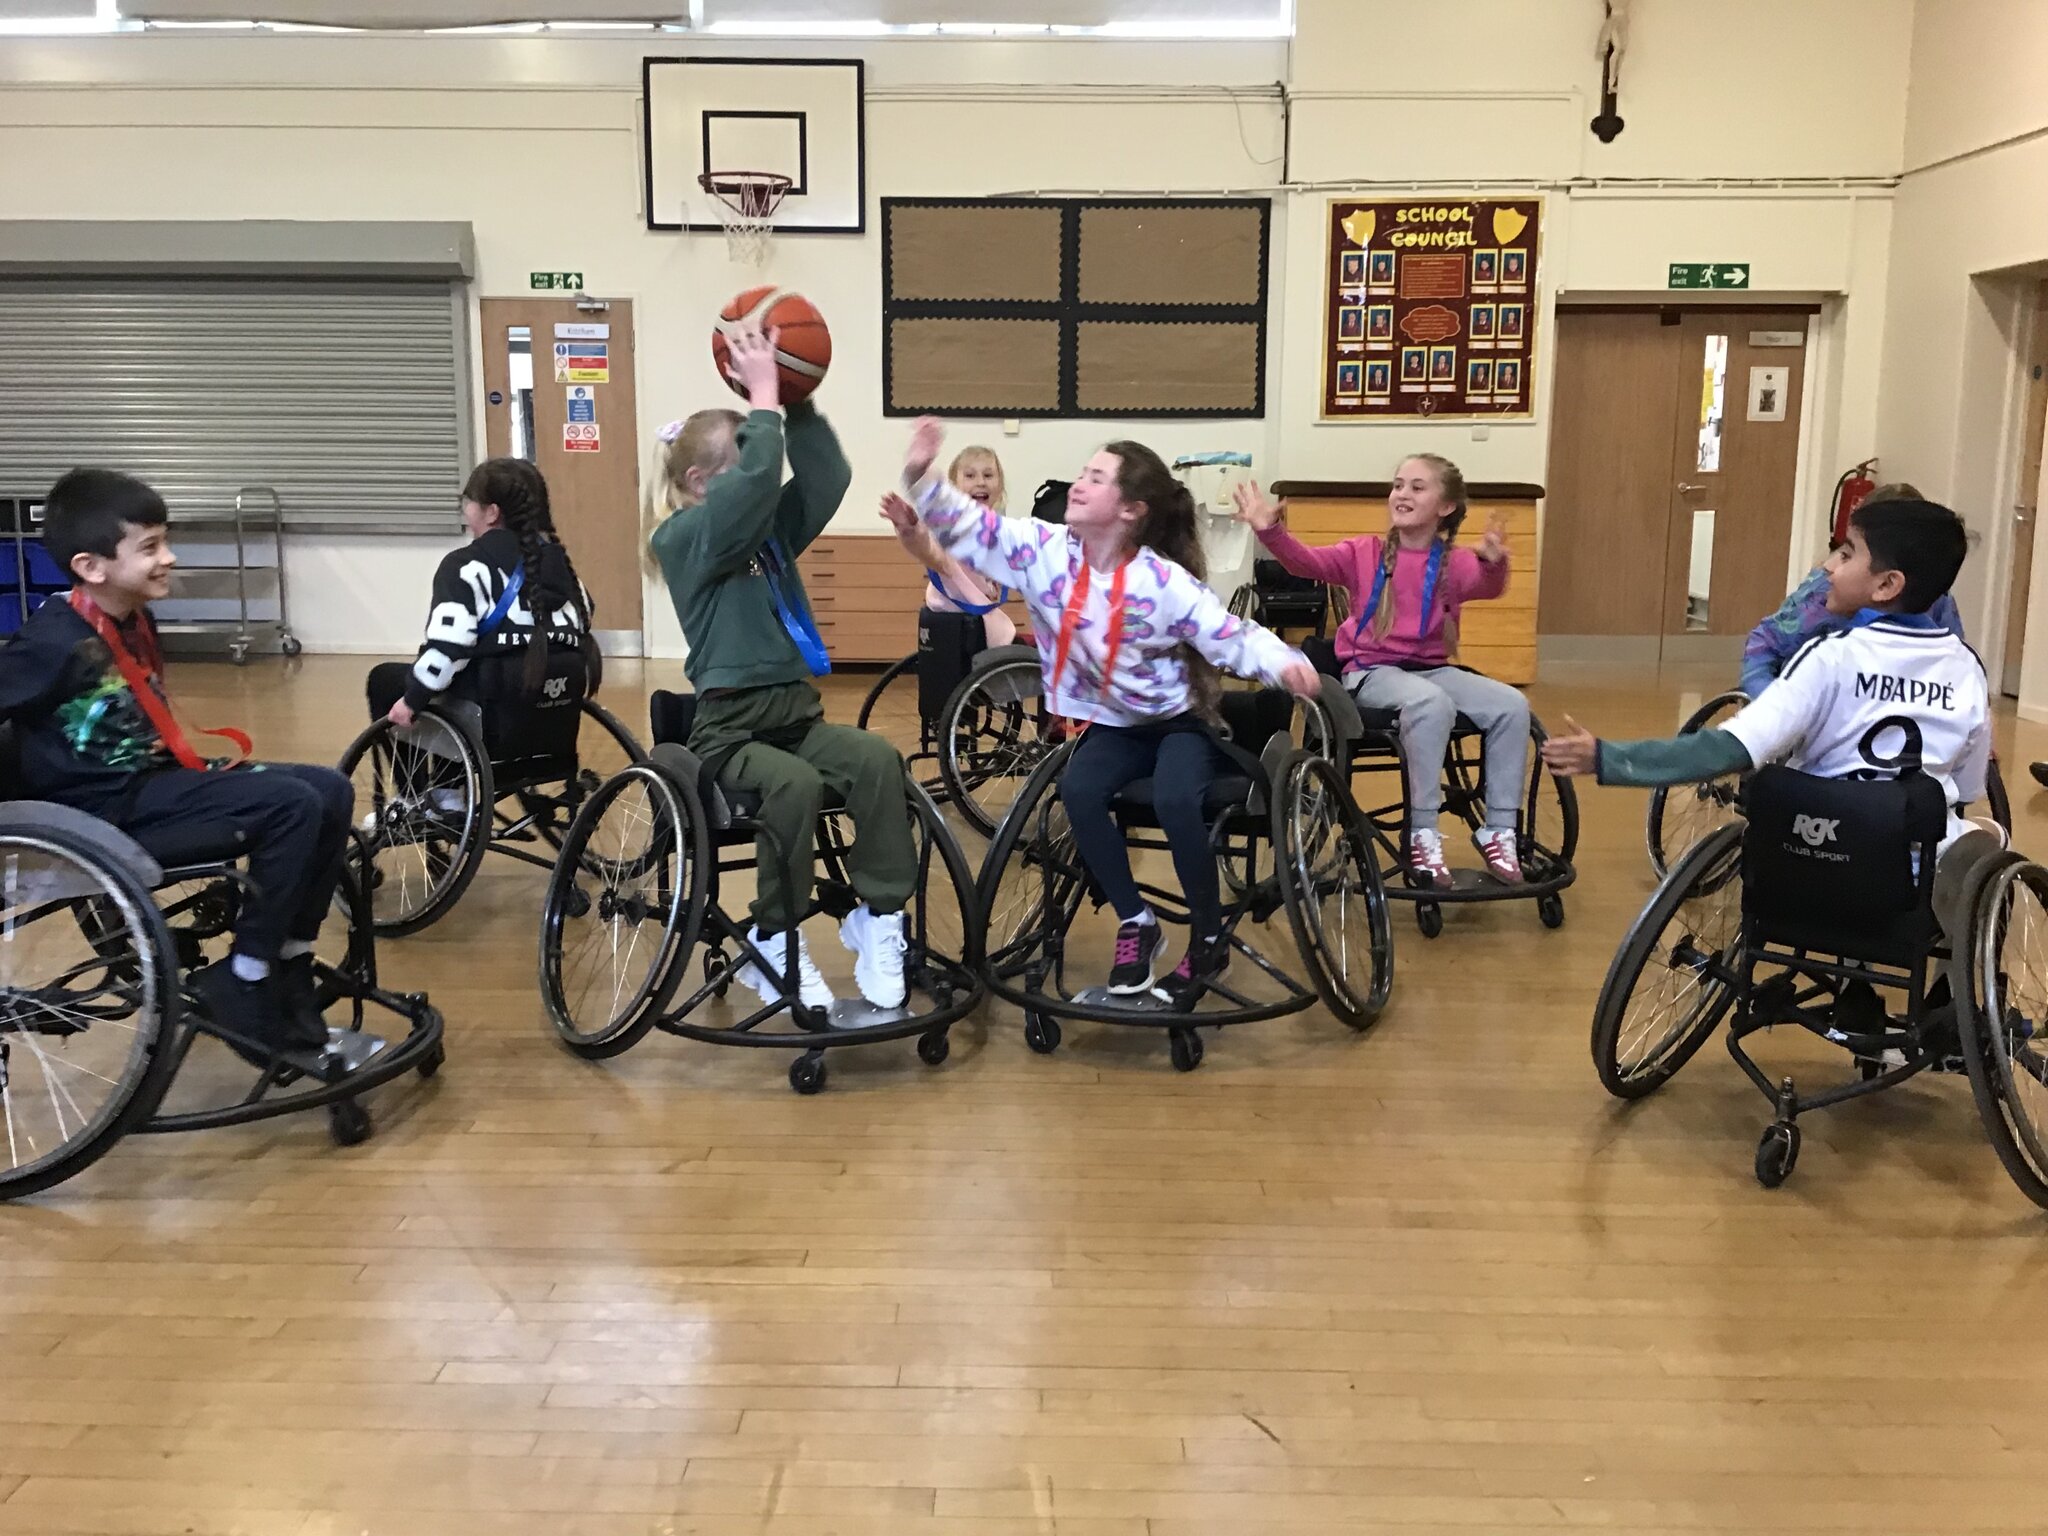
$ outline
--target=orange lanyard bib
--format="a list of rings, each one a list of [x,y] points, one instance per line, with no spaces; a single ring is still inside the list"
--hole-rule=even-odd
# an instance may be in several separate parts
[[[161,673],[161,656],[153,625],[146,611],[137,612],[137,642],[146,654],[144,660],[138,660],[123,639],[117,626],[92,598],[76,586],[69,592],[69,605],[83,618],[107,647],[119,672],[168,751],[182,768],[204,771],[209,766],[193,749],[154,684],[153,678]],[[233,729],[202,730],[201,734],[225,738],[238,749],[236,764],[249,758],[254,748],[248,735]]]
[[[1063,615],[1056,647],[1054,668],[1048,691],[1056,694],[1091,587],[1091,569],[1084,555]],[[1124,633],[1126,572],[1130,563],[1128,559],[1115,572],[1110,593],[1107,634],[1100,692],[1106,695],[1110,686]]]

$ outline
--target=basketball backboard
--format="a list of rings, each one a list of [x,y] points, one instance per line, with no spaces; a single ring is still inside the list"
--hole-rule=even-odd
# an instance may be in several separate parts
[[[776,234],[862,233],[865,227],[864,70],[860,59],[646,58],[643,73],[643,117],[646,219],[648,229],[716,233],[725,227],[699,179],[708,172],[765,172],[790,177],[791,185],[773,219]]]

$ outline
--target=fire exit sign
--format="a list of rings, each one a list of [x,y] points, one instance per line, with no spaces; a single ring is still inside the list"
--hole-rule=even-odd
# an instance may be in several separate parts
[[[1748,263],[1671,263],[1668,268],[1667,289],[1745,289],[1749,288],[1750,270]]]
[[[536,290],[558,290],[581,291],[584,286],[584,275],[579,271],[537,272],[530,273],[530,288]]]

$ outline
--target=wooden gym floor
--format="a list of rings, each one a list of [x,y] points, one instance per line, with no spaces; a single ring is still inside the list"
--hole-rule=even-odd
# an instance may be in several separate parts
[[[2029,1430],[2048,1376],[2048,1337],[2019,1327],[2048,1277],[2048,1221],[2013,1190],[1982,1138],[1962,1080],[1934,1079],[1808,1121],[1799,1170],[1780,1192],[1757,1187],[1750,1158],[1769,1109],[1717,1046],[1630,1113],[1602,1093],[1587,1057],[1590,1008],[1611,952],[1649,890],[1638,793],[1586,790],[1579,882],[1555,934],[1524,904],[1454,912],[1433,944],[1398,907],[1395,1002],[1363,1039],[1318,1013],[1214,1036],[1198,1072],[1175,1074],[1161,1037],[1071,1026],[1059,1055],[1033,1057],[1006,1007],[958,1027],[951,1062],[928,1070],[905,1044],[837,1054],[822,1097],[791,1094],[781,1053],[724,1052],[656,1035],[611,1064],[582,1064],[551,1041],[532,982],[540,872],[494,860],[450,920],[381,954],[392,984],[429,989],[449,1018],[446,1071],[375,1095],[376,1138],[340,1152],[317,1115],[241,1130],[126,1142],[74,1183],[0,1213],[0,1532],[290,1536],[824,1536],[1179,1536],[1364,1531],[1889,1532],[2041,1531],[2048,1451]],[[333,760],[359,724],[361,659],[178,668],[186,718],[249,724],[267,755]],[[1713,679],[1588,678],[1533,690],[1537,708],[1621,736],[1667,731]],[[2027,850],[2048,853],[2048,808],[2023,771],[2048,733],[2002,721],[2001,742]],[[606,697],[638,730],[646,687],[679,681],[679,667],[614,665]],[[867,678],[834,681],[833,716],[849,720]]]

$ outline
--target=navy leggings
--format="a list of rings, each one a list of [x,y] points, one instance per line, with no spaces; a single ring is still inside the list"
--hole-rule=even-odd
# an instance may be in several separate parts
[[[1227,769],[1225,757],[1202,724],[1186,714],[1162,722],[1130,727],[1091,725],[1070,759],[1059,785],[1080,856],[1122,921],[1134,919],[1146,906],[1131,872],[1128,846],[1110,808],[1113,797],[1130,783],[1151,777],[1157,816],[1168,842],[1197,937],[1212,937],[1222,926],[1217,860],[1211,849],[1203,802],[1209,785]]]

